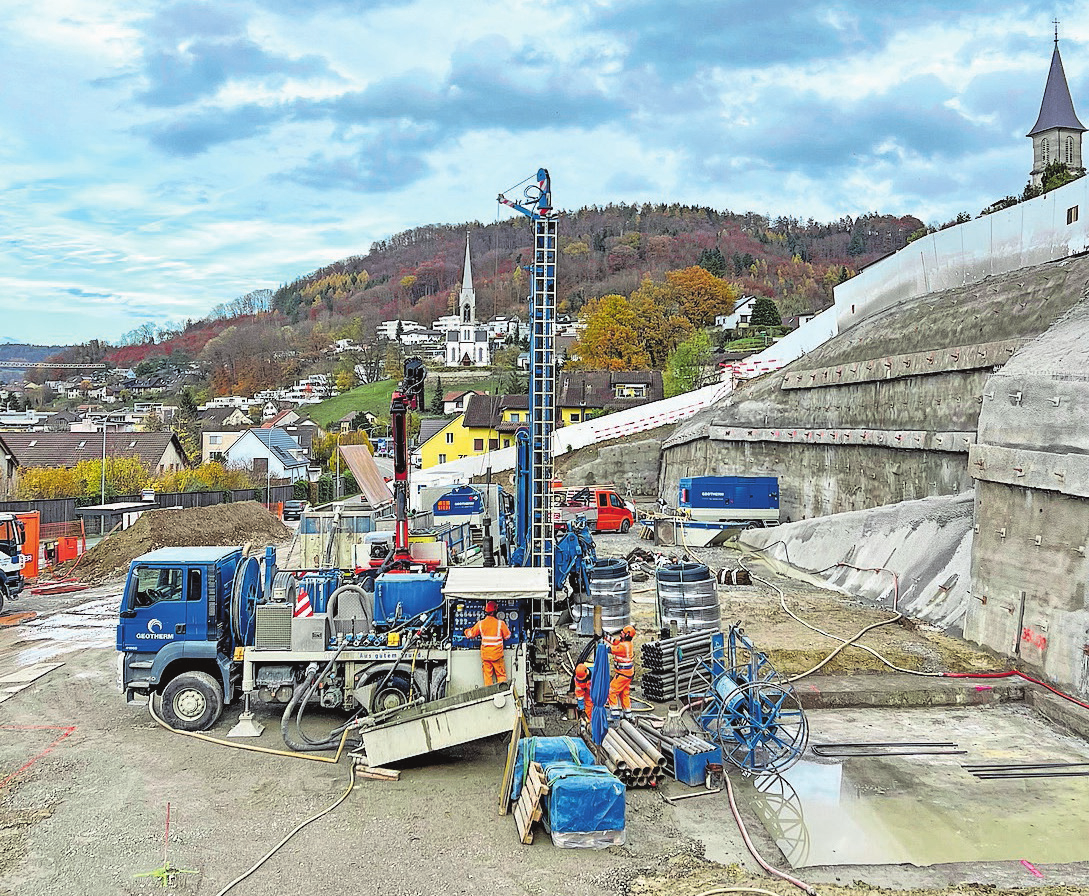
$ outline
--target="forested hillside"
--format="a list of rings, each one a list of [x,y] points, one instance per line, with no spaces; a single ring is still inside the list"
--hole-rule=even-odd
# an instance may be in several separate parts
[[[120,347],[96,343],[70,349],[56,360],[100,361],[150,372],[169,362],[174,368],[198,360],[214,393],[249,392],[282,384],[331,361],[321,353],[335,338],[349,338],[366,347],[368,357],[352,359],[377,368],[383,361],[374,343],[375,326],[382,320],[398,317],[428,324],[449,311],[461,283],[466,232],[471,246],[478,315],[485,318],[500,314],[524,316],[529,286],[524,269],[532,237],[529,219],[518,217],[488,224],[429,225],[409,230],[373,244],[367,253],[336,261],[273,292],[259,290],[218,306],[209,317],[173,330],[146,326],[125,336]],[[830,306],[833,286],[875,259],[906,244],[909,235],[923,226],[917,218],[872,214],[825,223],[719,211],[703,207],[661,204],[590,207],[560,214],[559,311],[575,316],[588,302],[607,295],[630,296],[648,276],[660,281],[666,273],[699,264],[730,283],[738,293],[774,297],[784,317]]]

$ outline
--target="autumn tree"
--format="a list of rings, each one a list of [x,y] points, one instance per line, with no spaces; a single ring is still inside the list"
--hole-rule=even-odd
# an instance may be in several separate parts
[[[579,366],[590,369],[628,370],[650,368],[651,360],[644,346],[642,337],[643,325],[631,300],[621,295],[607,295],[589,301],[580,315],[585,325],[573,348]]]
[[[712,355],[712,340],[706,331],[702,330],[696,332],[677,346],[668,358],[663,375],[663,382],[666,398],[671,397],[691,390],[699,386],[703,376],[709,371]]]
[[[666,273],[667,294],[682,315],[697,328],[713,324],[715,317],[732,312],[737,296],[737,290],[726,281],[697,265]]]

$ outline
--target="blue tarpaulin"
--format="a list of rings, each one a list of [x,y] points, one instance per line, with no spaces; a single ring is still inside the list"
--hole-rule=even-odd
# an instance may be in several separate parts
[[[535,762],[540,763],[546,770],[552,763],[563,762],[576,765],[593,765],[596,760],[582,739],[569,737],[529,737],[521,740],[518,745],[511,790],[511,801],[517,800],[525,779],[525,771],[530,763]]]
[[[593,705],[591,717],[591,738],[595,744],[600,745],[608,729],[608,711],[607,707],[610,685],[610,676],[609,649],[606,642],[602,641],[597,644],[591,677],[591,698]]]
[[[549,790],[547,801],[548,825],[554,841],[567,835],[623,832],[625,828],[625,786],[603,766],[585,766],[567,762],[557,762],[550,765],[545,772]],[[608,844],[568,838],[560,845],[581,846],[595,846]]]

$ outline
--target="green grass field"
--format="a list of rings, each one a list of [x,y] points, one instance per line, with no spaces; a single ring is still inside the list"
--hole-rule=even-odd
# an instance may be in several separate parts
[[[396,384],[391,380],[382,380],[377,382],[359,386],[347,392],[306,408],[306,414],[323,427],[327,429],[347,413],[365,411],[388,421],[390,401]],[[499,377],[489,377],[468,383],[458,382],[448,384],[443,380],[443,392],[448,392],[469,389],[494,393],[500,385]],[[437,382],[442,376],[429,373],[425,383],[425,401],[424,416],[431,416],[430,409],[436,390]]]

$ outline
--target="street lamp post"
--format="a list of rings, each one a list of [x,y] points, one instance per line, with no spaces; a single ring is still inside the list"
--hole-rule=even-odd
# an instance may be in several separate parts
[[[341,496],[341,485],[340,462],[340,441],[341,433],[337,432],[336,449],[336,472],[335,495],[335,499],[339,500]]]
[[[105,505],[106,462],[106,441],[107,419],[104,415],[102,422],[102,449],[101,472],[101,494],[100,503]]]

